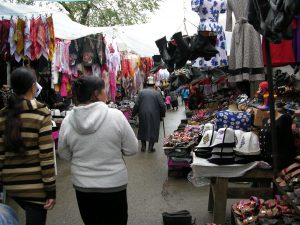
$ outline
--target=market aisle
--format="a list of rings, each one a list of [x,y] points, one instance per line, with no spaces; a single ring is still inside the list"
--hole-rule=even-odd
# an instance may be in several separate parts
[[[166,157],[161,149],[163,137],[163,132],[161,127],[161,142],[156,146],[157,152],[153,154],[145,153],[138,153],[136,156],[126,159],[129,173],[128,202],[129,200],[129,220],[128,225],[158,225],[162,224],[161,213],[165,211],[173,211],[185,209],[190,210],[193,216],[197,217],[197,224],[203,224],[207,222],[211,222],[210,215],[207,211],[208,191],[208,187],[200,188],[196,188],[185,179],[177,179],[171,178],[167,179],[167,170]],[[83,225],[82,221],[80,217],[74,191],[70,180],[69,163],[59,160],[58,163],[59,174],[57,183],[58,199],[55,209],[48,214],[48,221],[47,225]],[[179,112],[168,112],[165,120],[166,132],[170,133],[174,131],[185,116],[183,107],[180,107]]]

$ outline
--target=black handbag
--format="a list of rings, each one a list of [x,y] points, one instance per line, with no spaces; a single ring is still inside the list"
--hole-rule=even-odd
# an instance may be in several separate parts
[[[163,224],[166,225],[195,225],[195,221],[193,224],[192,221],[192,217],[189,211],[185,210],[181,210],[183,211],[180,211],[172,213],[165,212],[162,214],[163,220]]]

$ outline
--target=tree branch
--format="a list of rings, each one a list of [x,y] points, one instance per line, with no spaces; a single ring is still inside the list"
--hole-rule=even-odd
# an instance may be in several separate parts
[[[69,7],[67,3],[63,2],[59,2],[59,4],[61,4],[69,14],[69,15],[71,19],[76,21],[76,20],[73,10]]]

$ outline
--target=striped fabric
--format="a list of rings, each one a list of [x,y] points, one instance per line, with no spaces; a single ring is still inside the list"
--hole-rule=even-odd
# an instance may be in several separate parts
[[[45,204],[46,199],[55,198],[56,196],[54,157],[52,137],[52,128],[51,115],[49,109],[44,105],[34,100],[31,101],[23,100],[23,110],[20,116],[22,120],[21,136],[26,150],[24,155],[17,155],[5,147],[4,137],[5,123],[5,114],[6,110],[5,108],[0,111],[0,179],[9,196],[15,198],[19,198],[23,200],[40,204]]]

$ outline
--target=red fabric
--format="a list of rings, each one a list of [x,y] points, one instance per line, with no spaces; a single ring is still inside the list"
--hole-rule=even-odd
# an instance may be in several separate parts
[[[297,20],[295,19],[293,19],[292,24],[292,29],[295,30],[297,29]]]
[[[127,78],[127,77],[129,73],[128,63],[126,59],[122,59],[121,63],[122,69],[122,73],[125,78]]]
[[[46,25],[40,17],[37,21],[37,37],[38,49],[35,50],[37,54],[38,60],[41,57],[42,53],[42,52],[46,50],[47,43],[46,42]]]
[[[272,44],[270,45],[271,49],[272,65],[275,66],[283,66],[295,63],[295,56],[293,48],[293,44],[292,40],[283,40],[281,44]],[[266,58],[265,43],[265,39],[263,39],[262,46],[264,63],[266,66]]]
[[[153,62],[152,58],[145,57],[141,57],[140,60],[140,66],[141,70],[147,74],[148,74],[151,69],[153,66]]]
[[[32,42],[31,53],[31,59],[33,60],[37,59],[37,52],[36,52],[38,48],[37,37],[37,19],[36,21],[33,17],[30,22],[30,38]]]
[[[105,72],[104,71],[108,72],[109,69],[108,68],[107,64],[103,64],[101,67],[101,73]]]
[[[10,24],[10,20],[4,20],[0,21],[0,54],[3,55],[7,54],[9,51],[8,39],[9,35]]]

